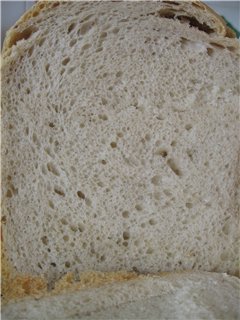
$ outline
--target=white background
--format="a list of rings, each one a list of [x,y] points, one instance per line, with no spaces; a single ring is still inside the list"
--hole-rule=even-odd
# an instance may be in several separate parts
[[[1,46],[4,39],[6,31],[10,28],[25,11],[30,7],[31,7],[34,1],[1,1]],[[222,15],[240,32],[240,1],[204,1],[221,15]]]

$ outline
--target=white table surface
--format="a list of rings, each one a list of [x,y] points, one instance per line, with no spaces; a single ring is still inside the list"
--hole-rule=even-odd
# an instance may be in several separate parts
[[[6,32],[17,20],[27,9],[33,5],[34,1],[1,1],[1,44],[2,45]],[[228,1],[204,1],[221,15],[223,15],[236,29],[240,31],[240,1]]]

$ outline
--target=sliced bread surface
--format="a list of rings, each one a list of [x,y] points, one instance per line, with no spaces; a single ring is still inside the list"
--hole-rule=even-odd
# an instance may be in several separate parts
[[[183,273],[161,276],[143,276],[138,279],[121,283],[116,282],[108,285],[55,296],[42,298],[38,300],[34,299],[27,299],[15,303],[11,303],[3,308],[2,313],[2,319],[5,320],[26,319],[24,320],[37,319],[47,320],[56,319],[103,319],[107,320],[120,319],[212,319],[226,319],[231,320],[240,318],[239,302],[240,282],[238,278],[216,273],[198,272],[200,273]]]
[[[3,239],[10,261],[18,272],[45,276],[52,281],[66,272],[132,270],[151,272],[191,269],[223,271],[233,274],[238,273],[239,235],[238,228],[239,206],[237,192],[239,181],[239,66],[238,40],[225,37],[227,31],[221,32],[209,25],[210,30],[201,26],[208,24],[207,15],[195,14],[198,24],[182,17],[178,19],[171,16],[179,5],[162,2],[71,2],[38,4],[10,31],[5,43],[2,73],[2,156],[3,204]],[[181,10],[193,13],[191,3],[183,3]]]

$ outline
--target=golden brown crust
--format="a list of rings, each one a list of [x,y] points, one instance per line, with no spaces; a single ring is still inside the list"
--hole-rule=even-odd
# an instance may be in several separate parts
[[[39,298],[43,296],[51,296],[63,293],[67,290],[68,292],[72,292],[86,288],[98,287],[99,286],[114,282],[119,282],[131,280],[142,277],[134,272],[118,271],[120,272],[85,272],[81,274],[79,281],[76,281],[73,273],[68,273],[56,282],[53,290],[48,291],[47,286],[47,281],[43,277],[18,274],[11,265],[7,257],[3,239],[1,242],[1,271],[2,283],[1,287],[2,301],[5,304],[12,300],[21,299],[27,297],[32,297]]]
[[[30,19],[38,16],[41,12],[52,9],[56,7],[60,4],[61,1],[53,1],[41,0],[35,4],[22,16],[20,18],[9,30],[3,43],[3,47],[2,51],[3,55],[8,55],[7,52],[9,52],[16,37],[16,33],[17,33],[16,29],[21,29],[21,26]]]
[[[231,38],[236,38],[236,34],[234,30],[229,27],[227,27],[226,33],[226,37]]]
[[[4,247],[4,242],[1,238],[1,288],[2,302],[5,303],[12,299],[19,298],[29,295],[34,296],[42,293],[43,295],[47,289],[47,285],[45,280],[40,277],[28,276],[17,274],[9,261],[7,257],[6,251]]]
[[[19,29],[26,22],[30,19],[35,17],[39,15],[40,13],[44,11],[53,9],[58,6],[62,3],[67,1],[50,1],[42,0],[38,2],[25,13],[15,24],[8,32],[4,41],[3,46],[3,55],[10,51],[12,45],[16,36],[16,29]],[[236,37],[234,31],[227,27],[225,22],[223,18],[219,16],[216,12],[205,4],[198,0],[193,0],[195,1],[191,1],[192,5],[199,8],[199,12],[207,12],[211,15],[212,21],[214,24],[214,31],[219,35],[232,38]],[[167,1],[170,3],[172,1]]]
[[[204,3],[198,0],[194,0],[196,1],[192,1],[192,3],[199,6],[202,10],[207,12],[210,14],[211,14],[213,21],[214,21],[216,30],[215,31],[216,33],[223,36],[227,36],[227,27],[225,22],[223,18],[217,14],[214,10]]]

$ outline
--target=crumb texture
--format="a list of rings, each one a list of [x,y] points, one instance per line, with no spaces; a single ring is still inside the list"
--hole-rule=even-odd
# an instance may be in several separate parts
[[[159,13],[159,3],[124,2],[104,3],[64,2],[49,10],[40,10],[15,29],[15,37],[11,38],[11,50],[2,67],[2,131],[3,239],[12,265],[18,272],[44,276],[49,280],[55,280],[67,272],[132,270],[143,272],[153,272],[191,269],[234,273],[238,272],[239,235],[238,228],[239,203],[236,191],[239,185],[239,59],[237,49],[237,41],[203,30],[183,19],[174,20]]]

